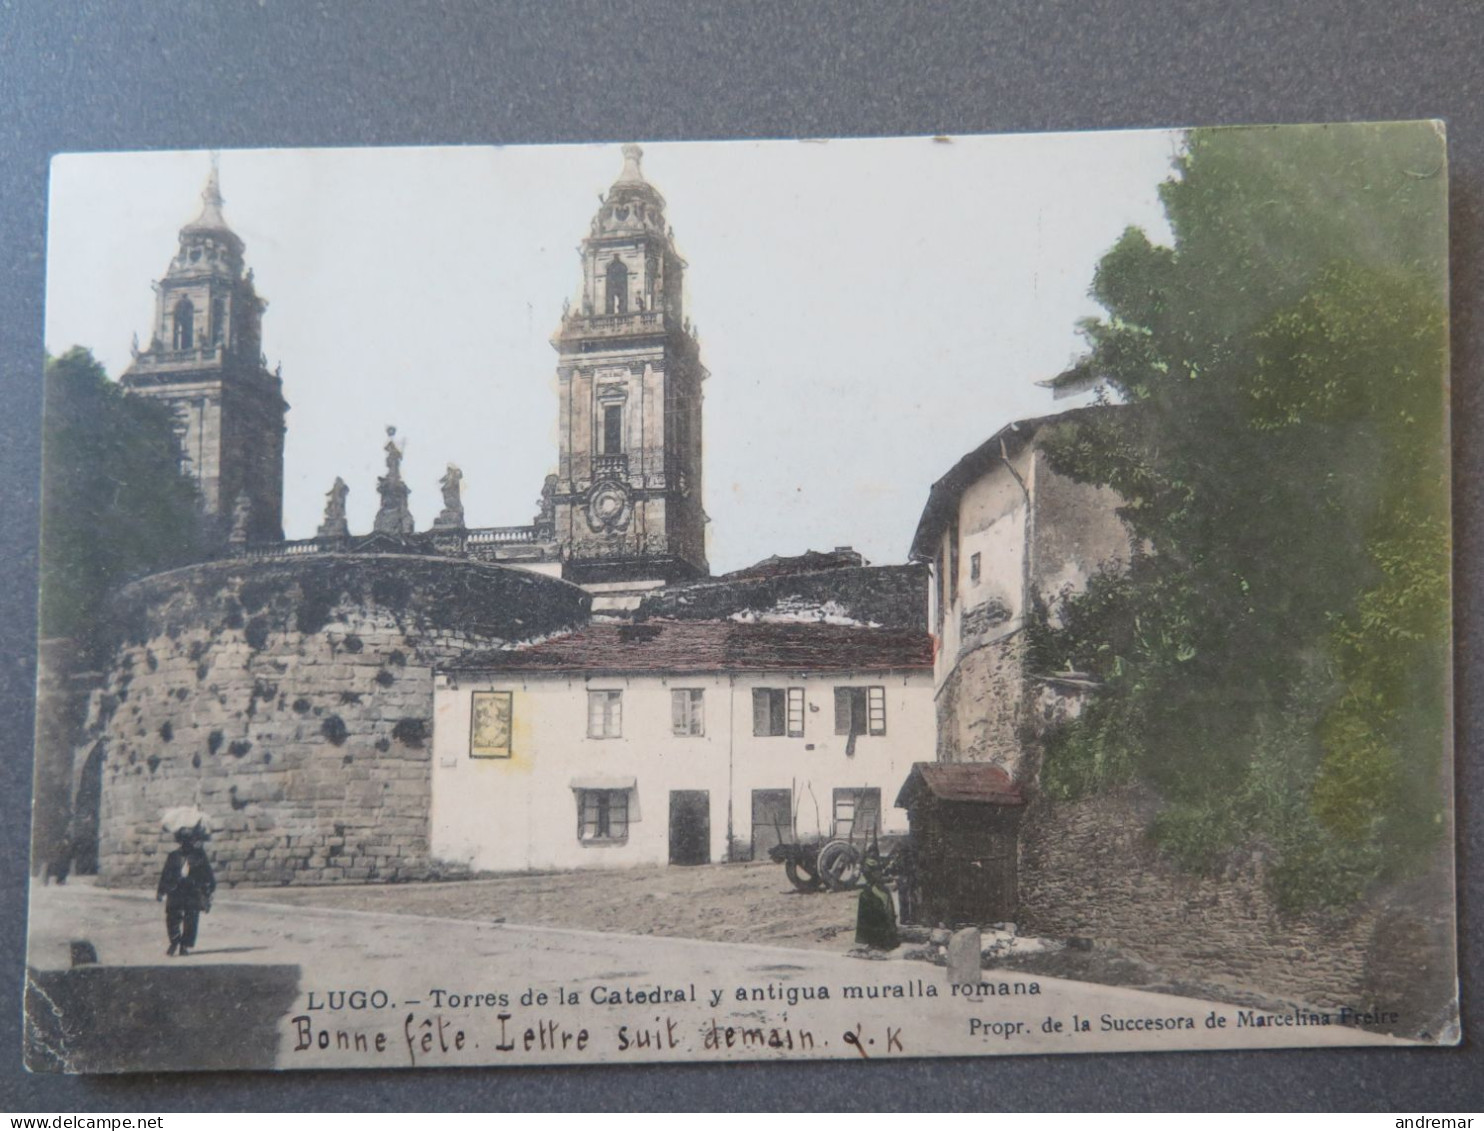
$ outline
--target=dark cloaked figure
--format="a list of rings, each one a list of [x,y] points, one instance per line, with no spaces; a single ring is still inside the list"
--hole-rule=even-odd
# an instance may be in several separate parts
[[[157,900],[165,900],[165,916],[169,941],[168,956],[187,955],[196,944],[200,913],[209,912],[215,885],[214,874],[203,847],[207,834],[199,827],[178,830],[175,836],[180,847],[168,855],[157,888]]]
[[[858,900],[856,943],[876,949],[889,950],[896,948],[900,942],[892,896],[885,885],[879,853],[873,848],[866,856],[862,864],[863,887]]]

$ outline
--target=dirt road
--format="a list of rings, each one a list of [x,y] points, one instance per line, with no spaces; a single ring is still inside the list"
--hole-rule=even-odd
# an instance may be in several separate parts
[[[739,943],[757,943],[842,952],[853,946],[857,895],[853,892],[801,894],[789,884],[780,866],[769,862],[691,867],[649,867],[601,871],[521,874],[430,884],[235,889],[232,898],[292,905],[555,927]]]

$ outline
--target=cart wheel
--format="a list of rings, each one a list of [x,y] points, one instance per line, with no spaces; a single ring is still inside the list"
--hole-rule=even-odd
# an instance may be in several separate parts
[[[855,887],[860,877],[861,861],[859,853],[848,841],[836,840],[828,843],[819,851],[818,864],[819,875],[831,890],[842,891]]]
[[[801,874],[800,869],[796,861],[789,860],[785,862],[785,870],[787,877],[796,889],[802,892],[809,893],[818,891],[823,886],[817,878]]]

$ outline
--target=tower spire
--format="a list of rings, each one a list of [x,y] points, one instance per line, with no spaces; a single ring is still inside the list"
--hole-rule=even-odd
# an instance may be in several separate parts
[[[543,499],[543,512],[563,547],[563,577],[583,583],[687,578],[706,575],[704,513],[702,509],[702,382],[706,374],[682,307],[684,262],[675,250],[661,193],[643,177],[640,146],[623,145],[623,170],[604,196],[581,247],[583,279],[579,305],[566,309],[555,339],[563,420],[573,423],[560,431],[558,472]]]
[[[244,269],[244,244],[223,219],[218,155],[213,151],[199,215],[180,229],[177,249],[156,288],[155,316],[147,348],[134,352],[132,363],[121,379],[125,388],[168,404],[177,414],[182,468],[196,482],[211,537],[224,539],[234,524],[247,532],[248,542],[281,539],[282,455],[285,410],[279,374],[268,371],[262,354],[261,319],[265,304],[256,291],[251,272]],[[244,498],[248,508],[238,522],[237,500]]]
[[[220,189],[219,154],[212,150],[210,170],[205,186],[201,194],[203,204],[201,212],[196,219],[187,226],[187,230],[208,231],[230,231],[221,210],[224,201]]]
[[[623,168],[616,184],[646,183],[641,166],[643,151],[638,144],[624,144],[621,149],[624,160]]]

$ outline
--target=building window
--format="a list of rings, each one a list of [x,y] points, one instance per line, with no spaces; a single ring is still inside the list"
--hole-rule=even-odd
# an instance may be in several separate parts
[[[804,692],[802,688],[758,688],[753,690],[754,736],[780,736],[801,737],[804,733]]]
[[[620,454],[623,450],[623,406],[619,404],[611,404],[603,406],[603,443],[602,450],[603,454]]]
[[[622,314],[627,312],[628,302],[628,280],[629,272],[620,259],[616,255],[606,267],[606,287],[605,312],[611,314]]]
[[[980,583],[982,574],[981,555],[978,551],[970,556],[970,580],[972,584],[977,586]]]
[[[620,842],[626,840],[628,832],[629,790],[582,789],[577,791],[579,815],[579,840],[584,843]]]
[[[886,715],[884,686],[866,687],[836,687],[835,692],[835,733],[839,735],[886,735]]]
[[[194,348],[194,307],[188,297],[182,297],[174,309],[173,320],[173,349],[178,350],[189,350]]]
[[[226,304],[224,298],[217,297],[212,300],[211,313],[211,338],[213,345],[220,345],[225,341],[226,320]]]
[[[617,690],[602,690],[588,692],[588,737],[597,739],[620,738],[622,731],[622,692]]]
[[[874,837],[880,834],[881,810],[880,790],[876,788],[838,789],[833,790],[834,824],[832,836],[837,838]]]
[[[512,754],[512,727],[513,693],[508,691],[474,691],[472,695],[471,741],[470,756],[478,758],[509,758]]]
[[[672,733],[677,736],[704,736],[704,689],[685,688],[672,690]]]

